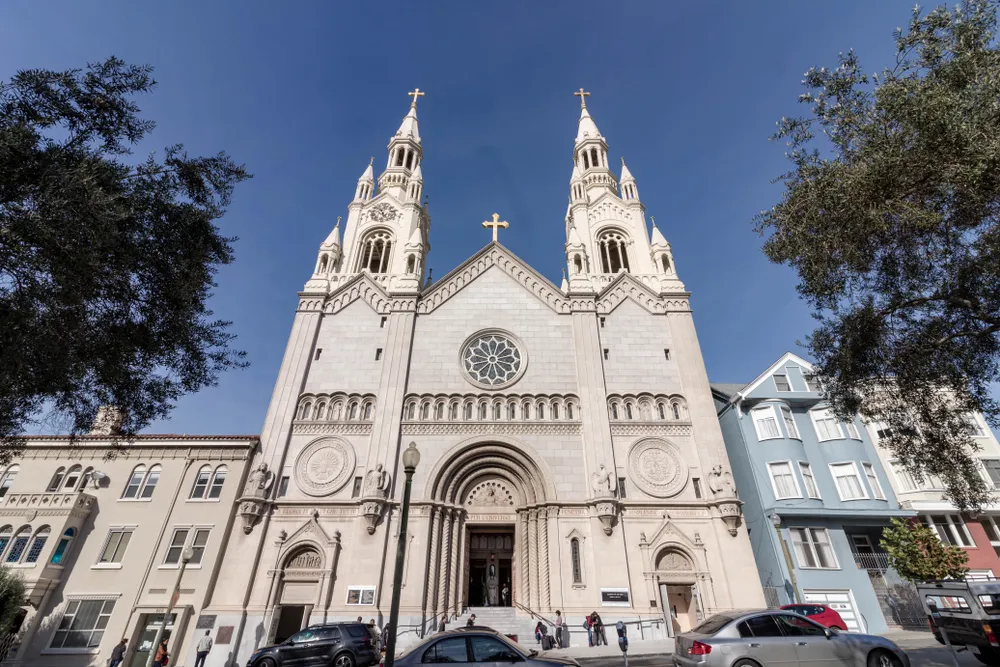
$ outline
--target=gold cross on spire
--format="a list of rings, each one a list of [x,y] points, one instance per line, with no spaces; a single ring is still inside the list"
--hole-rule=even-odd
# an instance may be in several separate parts
[[[492,213],[492,221],[484,221],[481,225],[485,228],[492,228],[493,237],[492,239],[493,243],[498,241],[498,228],[508,228],[509,224],[507,221],[500,221],[500,217],[498,213]]]
[[[418,98],[426,94],[417,88],[413,91],[408,93],[409,96],[413,97],[411,104],[411,108],[416,108],[417,104]]]
[[[586,104],[585,97],[590,95],[590,93],[585,91],[582,87],[576,92],[574,92],[574,96],[579,96],[581,100],[581,109],[586,109]]]

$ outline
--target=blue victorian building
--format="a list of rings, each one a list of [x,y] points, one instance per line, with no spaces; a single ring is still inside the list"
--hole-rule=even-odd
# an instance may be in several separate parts
[[[712,384],[717,411],[759,572],[769,604],[776,606],[798,602],[825,604],[839,611],[849,631],[882,632],[889,628],[924,623],[913,604],[915,591],[892,571],[878,542],[891,517],[911,517],[915,514],[899,506],[870,437],[860,419],[841,422],[824,402],[810,363],[788,352],[750,384]]]

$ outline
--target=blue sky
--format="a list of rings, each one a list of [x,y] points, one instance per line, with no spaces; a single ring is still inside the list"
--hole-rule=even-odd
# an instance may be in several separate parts
[[[625,156],[648,211],[672,245],[678,270],[689,291],[710,379],[727,382],[749,381],[787,350],[803,352],[797,345],[814,324],[797,296],[793,271],[767,263],[750,223],[754,214],[776,202],[781,190],[770,181],[786,169],[782,145],[767,141],[779,117],[799,113],[800,79],[810,65],[836,65],[837,53],[854,47],[869,72],[893,60],[892,28],[907,23],[913,2],[574,2],[266,2],[261,0],[142,3],[111,0],[98,3],[14,0],[0,9],[0,78],[24,68],[64,69],[116,55],[127,61],[154,65],[158,89],[137,101],[159,127],[140,151],[182,142],[193,155],[226,150],[256,176],[238,188],[221,231],[239,237],[236,263],[222,271],[212,304],[218,316],[229,319],[253,366],[224,376],[218,386],[183,400],[168,422],[154,424],[150,431],[186,433],[256,433],[260,430],[290,328],[297,292],[311,273],[319,244],[345,210],[370,155],[384,165],[386,144],[408,108],[407,90],[427,90],[419,110],[424,153],[423,172],[432,215],[430,266],[440,278],[490,240],[479,223],[495,210],[512,223],[500,241],[558,285],[563,264],[563,226],[579,103],[572,93],[581,86],[592,92],[588,106],[609,145],[614,165]]]

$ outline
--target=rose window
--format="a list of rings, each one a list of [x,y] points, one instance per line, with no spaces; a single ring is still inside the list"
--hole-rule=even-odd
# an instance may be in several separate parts
[[[496,333],[488,333],[475,338],[466,345],[462,359],[465,370],[473,381],[488,387],[497,387],[508,384],[518,377],[523,365],[522,354],[513,341],[504,335]]]

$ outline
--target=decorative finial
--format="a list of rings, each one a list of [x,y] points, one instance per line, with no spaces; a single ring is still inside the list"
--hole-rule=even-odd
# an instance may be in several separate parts
[[[341,221],[341,216],[337,216],[337,222],[335,226],[335,227],[339,227],[339,225]]]
[[[655,216],[650,216],[651,221],[653,226],[655,227]]]
[[[428,268],[428,273],[427,277],[425,281],[424,288],[425,289],[430,287],[432,283],[432,273],[433,269],[432,268]]]
[[[625,161],[623,156],[621,156],[621,160],[623,168],[625,165]]]
[[[586,104],[585,97],[590,95],[590,93],[585,91],[583,88],[580,88],[579,91],[575,92],[573,96],[579,96],[581,100],[581,109],[586,109]]]
[[[416,108],[417,104],[418,98],[425,95],[418,87],[413,91],[408,93],[409,96],[413,97],[411,104],[411,108]]]
[[[493,232],[492,242],[498,242],[498,228],[507,228],[510,224],[506,221],[500,221],[500,217],[498,213],[493,213],[492,217],[492,221],[484,221],[481,225],[485,228],[492,228]]]
[[[566,280],[566,269],[564,266],[562,269],[562,279],[565,280]]]
[[[374,157],[373,155],[370,159],[369,166],[372,166],[374,162]]]

